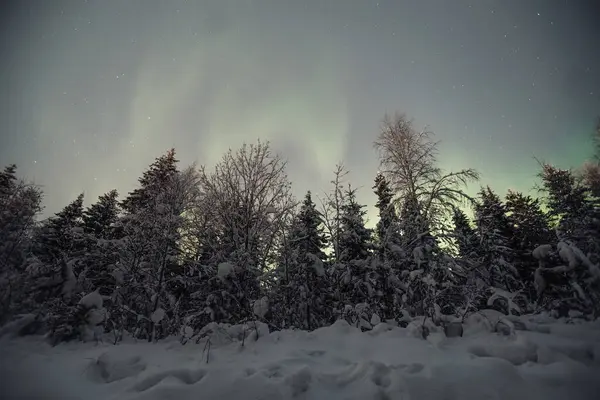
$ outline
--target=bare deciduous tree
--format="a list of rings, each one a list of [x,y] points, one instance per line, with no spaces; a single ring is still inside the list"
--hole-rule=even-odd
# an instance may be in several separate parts
[[[339,236],[341,228],[341,223],[342,207],[345,201],[345,194],[344,189],[346,176],[349,172],[341,162],[336,165],[334,172],[334,178],[331,182],[332,186],[330,192],[325,193],[324,198],[320,198],[321,207],[320,211],[322,215],[325,228],[332,244],[333,258],[335,262],[339,262]]]
[[[294,205],[290,183],[285,171],[287,162],[278,155],[271,153],[269,144],[258,141],[256,144],[244,145],[237,151],[229,150],[215,167],[214,171],[209,172],[203,167],[200,171],[200,183],[205,197],[211,201],[210,205],[215,217],[214,223],[219,225],[222,234],[227,234],[233,250],[241,252],[244,256],[244,263],[250,263],[261,269],[266,268],[276,235],[280,232],[280,226],[286,214],[290,212]]]
[[[441,228],[455,203],[473,200],[462,190],[468,182],[477,180],[479,176],[474,169],[466,169],[455,172],[444,172],[437,164],[437,142],[432,140],[433,133],[426,128],[420,131],[414,129],[412,121],[402,114],[397,114],[393,117],[385,116],[381,128],[380,134],[374,145],[380,156],[380,165],[381,173],[388,179],[396,194],[395,201],[401,204],[411,200],[416,200],[423,222]]]

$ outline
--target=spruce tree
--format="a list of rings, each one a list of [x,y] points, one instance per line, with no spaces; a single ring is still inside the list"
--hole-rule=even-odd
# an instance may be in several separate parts
[[[510,299],[521,291],[523,285],[518,271],[515,266],[515,251],[510,244],[514,234],[506,213],[506,209],[499,196],[488,187],[480,190],[478,202],[475,206],[476,223],[480,240],[477,274],[478,278],[483,280],[489,286],[491,297],[501,294],[505,302],[503,311],[512,312]]]
[[[3,171],[0,172],[0,198],[4,199],[10,196],[13,192],[15,188],[17,181],[16,171],[17,167],[14,163],[5,167]]]
[[[36,236],[34,251],[34,255],[41,262],[50,266],[59,263],[64,259],[69,258],[77,253],[81,250],[82,232],[83,201],[84,195],[80,194],[77,198],[54,216],[45,221],[40,228]]]
[[[371,230],[365,227],[365,214],[364,207],[356,202],[356,190],[349,187],[345,195],[346,201],[342,208],[340,238],[339,236],[340,263],[344,268],[341,278],[341,300],[345,310],[346,319],[350,319],[352,323],[367,327],[372,316],[377,310],[376,304],[378,299],[376,294],[377,282],[376,272],[372,264],[371,252],[372,246],[372,235]]]
[[[344,263],[348,263],[354,260],[364,260],[370,255],[372,234],[370,229],[365,227],[365,218],[366,212],[363,205],[358,204],[356,200],[356,190],[349,187],[346,193],[346,203],[342,206],[341,227],[341,233],[339,241],[340,253],[340,261]]]
[[[28,251],[31,246],[31,237],[36,221],[36,217],[41,211],[42,191],[37,187],[17,179],[15,165],[10,165],[0,172],[0,324],[13,314],[23,311],[23,307],[26,302],[26,282],[25,263]]]
[[[379,219],[375,231],[375,244],[377,256],[376,264],[377,272],[377,290],[378,304],[377,311],[379,316],[385,320],[393,319],[397,315],[402,303],[401,299],[405,289],[399,278],[400,270],[403,259],[402,244],[399,229],[399,222],[395,207],[392,201],[393,197],[393,192],[384,174],[378,173],[375,179],[374,191],[377,196],[376,206],[378,210]]]
[[[76,305],[80,294],[76,273],[80,266],[87,249],[82,227],[83,203],[83,194],[80,194],[77,198],[54,216],[45,221],[34,236],[33,256],[28,263],[28,268],[30,284],[29,293],[33,302],[29,305],[44,315],[50,333],[49,338],[55,344],[61,341],[74,339],[80,335],[78,314]]]
[[[140,187],[132,191],[122,202],[121,206],[127,213],[134,213],[138,210],[150,207],[156,202],[156,197],[158,193],[163,192],[170,183],[173,177],[178,174],[178,169],[177,165],[179,161],[175,156],[175,149],[170,149],[167,153],[157,158],[143,174],[139,181]]]
[[[546,257],[540,257],[540,266],[536,272],[538,294],[541,296],[540,300],[545,307],[552,309],[561,308],[563,314],[572,311],[595,316],[600,315],[600,266],[600,228],[597,222],[600,218],[600,208],[595,198],[590,195],[589,188],[579,182],[571,171],[559,169],[547,164],[543,168],[541,176],[548,207],[556,225],[558,243],[556,248],[557,256],[563,265],[552,266],[553,262]]]
[[[383,174],[378,173],[375,179],[374,192],[377,197],[376,208],[378,209],[379,219],[376,228],[376,237],[379,247],[379,251],[382,252],[385,247],[386,242],[391,233],[390,231],[397,222],[397,218],[395,208],[392,203],[393,195],[392,189]]]
[[[316,208],[309,190],[293,223],[289,241],[290,245],[291,259],[287,267],[287,279],[292,298],[296,299],[292,306],[290,319],[296,327],[310,330],[323,326],[331,320],[330,282],[327,278],[324,266],[326,255],[324,251],[327,244],[323,229],[322,219]]]
[[[466,262],[472,261],[475,255],[479,242],[476,230],[472,227],[466,214],[461,209],[455,208],[453,215],[453,226],[454,224],[453,236],[456,242],[458,249],[458,255],[460,259]]]
[[[92,235],[98,239],[110,239],[114,233],[114,225],[118,220],[119,213],[118,192],[113,190],[100,196],[97,202],[93,204],[85,210],[82,217],[84,232]]]
[[[506,197],[506,209],[509,223],[513,232],[511,242],[512,246],[515,251],[515,255],[514,264],[524,285],[527,294],[530,300],[534,300],[535,296],[534,287],[534,275],[538,262],[533,256],[533,251],[539,246],[545,244],[550,244],[555,242],[555,236],[550,228],[550,221],[548,215],[543,212],[539,199],[524,195],[518,192],[510,191]]]
[[[117,284],[117,280],[122,274],[116,267],[119,260],[118,245],[116,238],[115,225],[118,221],[119,214],[118,193],[115,189],[105,194],[100,196],[97,202],[88,207],[83,213],[82,220],[82,225],[87,243],[87,250],[83,263],[83,269],[79,277],[80,284],[86,293],[97,290],[101,295],[114,296]]]
[[[177,166],[178,161],[175,157],[175,152],[172,148],[164,155],[155,160],[139,179],[140,187],[131,192],[121,203],[124,213],[118,224],[120,239],[119,244],[120,272],[125,275],[129,284],[122,288],[122,292],[119,296],[120,301],[124,301],[132,311],[125,318],[130,319],[126,324],[136,326],[138,336],[152,340],[157,334],[164,335],[169,327],[166,319],[156,319],[157,315],[162,315],[172,307],[171,297],[167,289],[171,281],[177,278],[180,268],[177,259],[179,252],[178,240],[182,217],[181,199],[184,188],[181,183],[181,175]],[[140,324],[140,319],[146,323]]]

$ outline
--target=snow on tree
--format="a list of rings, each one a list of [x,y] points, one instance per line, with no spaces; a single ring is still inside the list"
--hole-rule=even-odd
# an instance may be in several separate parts
[[[378,299],[377,311],[385,320],[393,319],[402,303],[402,295],[406,290],[398,277],[404,255],[404,251],[401,246],[401,239],[398,218],[393,201],[393,193],[387,180],[382,174],[378,173],[373,188],[377,197],[376,206],[378,210],[379,218],[375,231],[375,248],[377,256],[374,260],[377,273],[376,295]]]
[[[443,235],[449,231],[448,217],[458,203],[471,200],[462,189],[469,181],[477,180],[479,174],[470,169],[447,173],[443,172],[437,164],[437,143],[432,140],[432,134],[425,129],[420,131],[415,130],[413,123],[404,116],[397,114],[393,118],[385,117],[381,129],[380,135],[374,144],[380,155],[380,171],[388,181],[395,195],[394,200],[400,211],[400,229],[404,254],[403,269],[408,271],[416,269],[416,264],[411,260],[414,249],[420,246],[424,249],[424,257],[427,261],[418,282],[405,281],[410,291],[404,295],[414,313],[432,313],[436,297],[444,280],[449,277],[447,268],[440,259],[436,259],[440,253],[436,235]],[[405,279],[409,276],[404,273]]]
[[[234,266],[232,263],[228,262],[223,262],[218,264],[217,275],[219,278],[224,279],[229,276],[234,272]]]
[[[596,198],[600,198],[600,162],[596,161],[595,162],[589,161],[583,164],[581,169],[581,173],[583,180],[584,184],[590,189],[590,193]]]
[[[183,287],[182,281],[179,242],[185,232],[185,216],[190,207],[194,206],[197,193],[197,173],[193,165],[183,171],[178,171],[174,150],[170,150],[167,154],[157,158],[139,180],[141,186],[135,190],[121,203],[125,213],[120,219],[117,226],[119,259],[117,267],[124,275],[125,284],[119,291],[116,301],[120,310],[118,324],[123,324],[140,336],[151,340],[155,332],[158,336],[178,332],[179,327],[171,318],[178,318],[178,303]],[[168,317],[157,323],[151,320],[151,315],[159,308],[164,309]]]
[[[268,297],[264,296],[263,297],[255,301],[253,305],[253,309],[254,315],[261,319],[264,319],[267,315],[269,311],[269,301]]]
[[[340,306],[345,307],[349,305],[355,309],[358,304],[366,304],[363,311],[374,312],[378,299],[376,294],[377,282],[377,275],[371,261],[372,239],[372,231],[365,227],[365,218],[366,212],[363,206],[356,202],[356,190],[349,185],[345,195],[345,201],[342,207],[342,212],[340,220],[340,231],[338,239],[338,249],[339,253],[338,268],[335,272],[341,276],[335,279],[341,282],[340,293]],[[367,321],[371,318],[369,314]]]
[[[595,218],[597,211],[597,207],[594,200],[589,197],[589,188],[577,182],[576,176],[570,171],[556,168],[548,164],[543,164],[541,175],[543,185],[542,190],[546,195],[546,199],[550,214],[558,224],[559,241],[567,238],[580,241],[584,240],[585,231],[590,228],[591,219]]]
[[[541,205],[539,199],[526,196],[519,192],[509,191],[506,197],[505,207],[508,221],[512,230],[510,241],[511,245],[515,252],[514,257],[514,264],[519,273],[519,276],[524,286],[525,292],[531,301],[536,297],[533,291],[534,274],[537,267],[537,261],[532,254],[533,250],[539,246],[555,240],[554,235],[550,228],[550,221],[548,215],[542,211]]]
[[[36,222],[36,218],[41,211],[42,192],[39,188],[17,178],[15,165],[8,165],[0,174],[0,324],[8,320],[12,314],[22,312],[23,304],[27,302],[25,294],[26,277],[24,273],[24,264],[26,260],[26,252],[31,244],[31,238]]]
[[[45,221],[34,234],[34,245],[32,249],[32,258],[29,259],[27,268],[29,285],[28,292],[35,303],[44,305],[56,299],[60,302],[64,301],[64,306],[71,304],[71,296],[75,290],[76,274],[81,257],[85,252],[85,243],[81,226],[81,221],[83,210],[83,193],[72,202],[54,216]],[[50,311],[46,308],[46,312],[61,312],[57,310]]]
[[[312,199],[311,193],[308,192],[290,228],[290,232],[282,251],[288,254],[278,266],[278,279],[275,291],[279,298],[287,300],[286,308],[278,310],[285,315],[278,316],[284,323],[284,327],[292,326],[309,330],[324,326],[331,320],[332,314],[331,283],[323,268],[323,261],[327,258],[323,250],[327,244],[325,236],[322,219]]]
[[[597,199],[591,195],[590,188],[578,181],[572,171],[559,169],[545,163],[542,167],[541,177],[549,211],[555,222],[558,242],[557,251],[558,257],[546,262],[555,265],[543,268],[538,268],[537,281],[545,283],[539,287],[544,287],[543,296],[540,300],[545,308],[554,309],[560,302],[563,315],[570,310],[576,310],[586,315],[600,315],[600,267],[600,206]],[[561,260],[563,265],[556,265]]]
[[[475,207],[476,222],[480,241],[478,252],[478,264],[475,271],[476,275],[488,285],[494,293],[496,288],[511,293],[517,293],[523,289],[523,285],[517,269],[514,265],[515,257],[515,252],[511,245],[511,239],[513,235],[513,230],[506,214],[506,208],[497,194],[488,187],[482,189],[479,194],[479,200]],[[504,311],[508,311],[508,305],[504,304]]]
[[[89,293],[84,296],[79,300],[78,304],[86,308],[90,309],[95,308],[100,309],[103,305],[103,299],[101,295],[98,290]]]
[[[214,253],[212,263],[232,262],[238,269],[228,284],[235,288],[231,302],[220,295],[226,291],[216,292],[210,298],[217,302],[230,304],[223,309],[227,315],[224,321],[235,323],[252,316],[251,302],[260,297],[260,277],[274,261],[278,239],[283,222],[294,206],[290,184],[285,171],[287,163],[278,155],[272,154],[269,143],[259,142],[255,144],[244,145],[236,151],[231,150],[227,152],[211,173],[205,167],[201,168],[200,185],[204,195],[210,202],[212,218],[210,222],[215,227],[219,245]]]
[[[81,270],[78,275],[79,284],[84,291],[89,292],[97,290],[104,295],[109,296],[113,294],[118,283],[114,274],[119,272],[116,268],[119,258],[118,248],[116,240],[117,235],[116,226],[119,216],[118,193],[115,189],[97,198],[97,202],[85,209],[82,216],[82,226],[84,233],[84,239],[86,243],[86,253],[81,259]]]
[[[372,247],[372,234],[371,230],[365,227],[365,218],[366,212],[363,205],[358,204],[356,200],[356,190],[349,186],[345,194],[345,201],[342,207],[342,212],[340,220],[340,235],[338,240],[339,254],[339,261],[343,263],[347,263],[353,260],[365,260],[370,254]]]

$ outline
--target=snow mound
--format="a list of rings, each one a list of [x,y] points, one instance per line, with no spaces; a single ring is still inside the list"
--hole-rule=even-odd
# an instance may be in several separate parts
[[[265,318],[269,310],[269,301],[268,297],[264,296],[264,297],[260,299],[255,301],[253,305],[253,309],[254,315],[260,318]]]
[[[224,279],[228,276],[234,272],[234,265],[230,263],[226,262],[225,262],[218,264],[217,276],[222,279]]]
[[[146,368],[140,356],[119,355],[119,354],[115,352],[107,353],[102,354],[95,360],[91,362],[87,371],[88,377],[93,381],[100,383],[109,383],[137,375]]]
[[[103,299],[101,295],[99,294],[98,290],[91,292],[82,297],[80,301],[79,300],[79,305],[81,305],[87,309],[93,309],[91,308],[101,309],[103,306]]]
[[[16,337],[21,336],[27,333],[26,330],[37,322],[36,315],[32,314],[26,314],[18,316],[12,321],[4,325],[0,330],[0,337],[6,336],[9,337]]]
[[[442,329],[421,318],[415,320],[405,329],[381,321],[373,331],[363,332],[344,321],[310,332],[291,330],[269,333],[265,323],[251,322],[241,325],[209,324],[183,346],[175,337],[156,343],[143,342],[114,345],[107,343],[69,343],[51,347],[38,338],[4,338],[0,343],[0,379],[11,384],[7,387],[8,398],[120,399],[153,400],[175,398],[179,400],[205,399],[417,399],[440,400],[521,399],[526,400],[595,399],[600,387],[600,324],[584,322],[570,324],[538,317],[506,317],[487,310],[466,319],[464,337],[446,338]],[[510,335],[505,335],[495,327],[500,320],[507,320],[513,327]],[[423,327],[427,328],[428,336],[423,340]],[[184,329],[186,337],[194,333]]]

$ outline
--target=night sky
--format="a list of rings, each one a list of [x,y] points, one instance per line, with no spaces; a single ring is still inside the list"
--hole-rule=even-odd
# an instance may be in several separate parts
[[[591,154],[591,133],[600,109],[600,8],[595,0],[436,0],[300,0],[157,1],[153,0],[29,1],[3,5],[0,42],[0,163],[18,163],[21,174],[44,187],[46,215],[56,212],[84,190],[88,204],[104,192],[116,188],[123,194],[131,190],[148,164],[171,147],[176,147],[182,163],[215,164],[226,149],[262,138],[289,159],[289,175],[299,197],[307,188],[319,193],[326,189],[336,163],[342,159],[350,171],[353,185],[362,187],[358,198],[371,206],[374,202],[371,187],[379,164],[372,146],[384,114],[401,111],[414,118],[417,128],[428,124],[440,141],[440,162],[446,168],[472,167],[482,172],[482,183],[491,185],[503,195],[508,188],[530,191],[538,169],[534,156],[562,167],[576,167]]]

